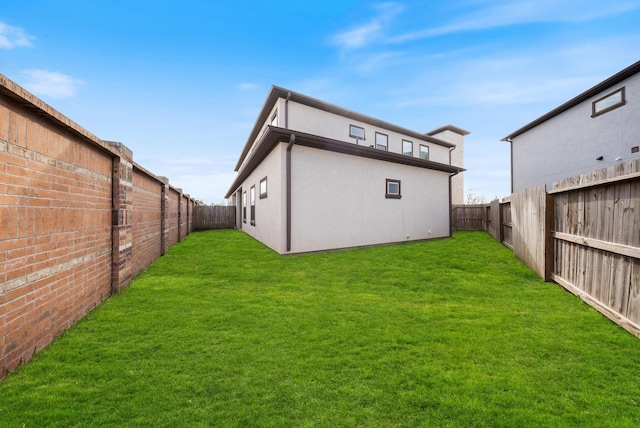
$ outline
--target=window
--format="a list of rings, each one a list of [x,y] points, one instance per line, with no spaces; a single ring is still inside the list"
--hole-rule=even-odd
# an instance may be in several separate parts
[[[429,146],[421,145],[420,146],[419,151],[419,155],[420,159],[429,160]]]
[[[247,192],[245,191],[243,192],[242,201],[242,219],[244,223],[246,223],[247,199]]]
[[[403,154],[409,156],[413,156],[413,142],[406,140],[402,140],[403,146]]]
[[[349,132],[349,136],[352,137],[356,138],[356,141],[357,145],[359,140],[365,141],[365,132],[364,128],[353,125],[350,125]]]
[[[390,179],[386,179],[386,189],[385,198],[390,199],[401,199],[401,184],[400,180]]]
[[[601,98],[597,100],[592,103],[592,117],[595,117],[599,115],[603,114],[623,105],[626,103],[625,96],[625,89],[624,87],[620,89]]]
[[[266,198],[267,196],[267,177],[264,177],[261,181],[260,179],[259,190],[259,198],[262,199]]]
[[[387,151],[388,149],[388,135],[376,132],[375,135],[376,146],[374,146],[378,149]]]
[[[255,186],[252,186],[250,190],[250,217],[251,215],[250,221],[251,225],[255,225]]]
[[[271,123],[270,121],[271,126],[278,126],[278,114],[277,110],[276,110],[271,119]]]

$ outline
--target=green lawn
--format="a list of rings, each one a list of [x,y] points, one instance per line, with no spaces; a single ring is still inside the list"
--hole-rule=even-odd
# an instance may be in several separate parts
[[[169,426],[299,427],[304,426],[443,426],[464,427],[487,426],[523,427],[542,426],[640,426],[640,341],[558,286],[541,281],[506,249],[482,232],[459,233],[452,239],[285,257],[279,256],[239,231],[213,231],[192,234],[149,268],[122,293],[111,298],[0,385],[0,427]]]

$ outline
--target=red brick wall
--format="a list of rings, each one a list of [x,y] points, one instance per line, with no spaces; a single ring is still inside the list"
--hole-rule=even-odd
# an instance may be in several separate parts
[[[168,187],[168,180],[157,177],[132,163],[133,154],[121,144],[102,141],[4,77],[0,76],[0,379],[49,343],[58,335],[111,294],[129,283],[131,277],[147,266],[165,250],[163,239],[171,245],[178,241],[178,201],[182,194]],[[183,196],[183,206],[196,204],[194,200]],[[164,231],[161,226],[172,226]]]
[[[162,232],[161,228],[162,222],[162,188],[164,183],[154,176],[149,174],[142,170],[134,167],[133,176],[133,247],[133,271],[134,275],[147,267],[156,259],[162,255]]]
[[[2,97],[0,102],[0,260],[4,267],[0,276],[3,285],[0,297],[1,330],[0,338],[2,365],[8,369],[14,368],[23,360],[28,360],[33,352],[45,346],[55,336],[68,327],[107,296],[111,286],[111,172],[112,158],[103,151],[79,141],[69,132],[52,126],[44,119],[18,105],[15,101]]]
[[[178,222],[179,220],[179,202],[181,194],[175,188],[169,188],[167,192],[168,205],[167,208],[167,227],[166,231],[167,237],[167,245],[169,247],[180,241],[180,235],[179,237],[180,230]]]

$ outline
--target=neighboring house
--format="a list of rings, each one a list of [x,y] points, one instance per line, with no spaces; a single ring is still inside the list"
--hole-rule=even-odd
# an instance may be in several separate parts
[[[542,184],[546,184],[547,190],[552,190],[553,183],[569,177],[591,172],[608,166],[640,157],[640,61],[639,61],[502,139],[511,143],[511,191],[515,192]]]
[[[449,126],[431,132],[443,139],[413,131],[278,87],[273,87],[268,96],[238,161],[235,169],[238,173],[226,196],[237,208],[237,226],[256,239],[281,254],[289,254],[450,236],[451,180],[463,168],[450,164],[456,145],[443,138],[461,143],[466,131]]]

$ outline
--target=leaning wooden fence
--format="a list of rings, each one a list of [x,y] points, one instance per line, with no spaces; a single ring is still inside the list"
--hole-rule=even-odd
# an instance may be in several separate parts
[[[478,211],[467,209],[456,213],[454,226],[484,223],[487,231],[495,238],[513,250],[515,254],[542,278],[559,284],[635,335],[640,335],[640,160],[635,160],[555,183],[553,190],[548,192],[541,186],[515,193],[505,200],[483,205],[485,216],[483,220],[476,219]],[[459,212],[472,213],[468,220],[458,218]]]
[[[219,229],[234,228],[236,221],[236,206],[195,206],[193,214],[194,230],[202,230]]]

